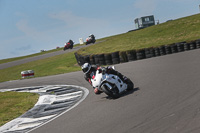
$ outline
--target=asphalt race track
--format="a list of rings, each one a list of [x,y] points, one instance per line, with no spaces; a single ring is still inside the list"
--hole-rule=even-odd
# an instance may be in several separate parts
[[[135,84],[135,90],[125,94],[119,98],[114,100],[107,98],[106,94],[96,95],[93,93],[90,85],[84,80],[82,71],[52,76],[28,79],[12,81],[0,83],[0,89],[6,89],[18,87],[38,86],[45,85],[75,85],[82,86],[89,89],[90,92],[86,99],[73,109],[54,120],[30,132],[33,133],[91,133],[106,133],[110,132],[121,133],[200,133],[200,81],[199,83],[200,76],[200,49],[199,49],[189,51],[158,57],[136,61],[115,65],[116,69],[131,79]]]

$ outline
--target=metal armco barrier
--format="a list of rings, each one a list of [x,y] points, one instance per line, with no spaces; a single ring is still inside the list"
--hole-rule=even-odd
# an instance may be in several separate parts
[[[22,78],[34,77],[34,71],[32,70],[25,70],[27,71],[22,71],[21,74]]]

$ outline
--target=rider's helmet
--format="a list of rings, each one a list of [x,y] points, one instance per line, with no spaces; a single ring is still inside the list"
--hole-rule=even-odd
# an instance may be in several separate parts
[[[83,72],[85,73],[85,74],[89,72],[91,68],[91,65],[88,63],[84,63],[81,67]]]

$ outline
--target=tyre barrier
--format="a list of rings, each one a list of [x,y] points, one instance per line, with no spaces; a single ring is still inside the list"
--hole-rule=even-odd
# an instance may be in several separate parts
[[[105,61],[106,65],[112,65],[113,63],[112,62],[112,58],[111,54],[104,54]]]
[[[130,51],[126,51],[127,59],[127,61],[133,61],[137,60],[136,51],[134,50],[128,50]]]
[[[145,59],[146,55],[145,57],[145,50],[143,49],[139,49],[141,50],[136,51],[136,54],[137,60],[144,59]]]
[[[90,57],[91,56],[87,55],[83,57],[85,62],[92,63],[90,61]]]
[[[175,44],[173,44],[169,47],[171,47],[171,52],[173,53],[177,53],[178,52],[177,47],[177,45]]]
[[[94,55],[94,60],[96,65],[99,65],[99,59],[98,55]]]
[[[122,63],[139,60],[144,59],[161,56],[186,51],[200,48],[200,39],[197,40],[189,42],[182,42],[166,45],[161,46],[142,49],[137,50],[119,51],[111,53],[101,54],[93,55],[89,55],[83,56],[76,53],[76,52],[74,53],[76,58],[77,62],[80,66],[87,62],[93,65],[110,65]]]
[[[104,54],[100,54],[98,55],[99,59],[99,65],[106,65],[105,61]]]
[[[184,51],[184,43],[176,43],[177,47],[177,51],[180,52]]]
[[[190,50],[196,49],[196,43],[195,42],[191,42],[189,43],[190,47]]]
[[[117,64],[120,63],[119,52],[115,52],[111,53],[111,55],[113,64]]]
[[[22,78],[34,77],[34,71],[32,70],[27,70],[25,71],[21,71],[21,74]]]
[[[162,56],[166,54],[165,47],[164,46],[160,46],[159,49],[161,57]]]
[[[154,48],[155,54],[155,56],[160,56],[160,49],[158,48]]]
[[[150,54],[153,56],[151,57],[155,57],[155,49],[154,48],[150,48]]]
[[[95,65],[95,60],[93,55],[88,56],[90,57],[90,64]]]
[[[190,46],[189,43],[184,43],[184,51],[190,50]]]
[[[123,63],[128,62],[128,58],[126,52],[125,51],[121,51],[120,53],[119,51],[119,55],[120,63]]]
[[[83,56],[76,53],[74,53],[75,55],[75,57],[79,66],[80,66],[85,63],[84,62]]]
[[[146,48],[145,51],[145,56],[146,58],[150,58],[155,56],[155,50],[152,48]]]
[[[165,45],[165,50],[166,54],[172,54],[172,51],[170,46],[169,45]]]
[[[200,39],[198,40],[196,40],[196,48],[200,48]]]

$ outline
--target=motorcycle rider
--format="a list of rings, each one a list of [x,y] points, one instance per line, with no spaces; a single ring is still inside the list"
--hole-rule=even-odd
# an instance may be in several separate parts
[[[95,36],[92,34],[91,33],[89,37],[93,40],[95,39]]]
[[[117,75],[122,81],[126,83],[127,79],[128,78],[122,75],[122,74],[117,71],[116,71],[111,67],[110,66],[106,67],[100,67],[96,65],[90,65],[89,63],[85,63],[81,66],[83,73],[84,71],[84,76],[85,80],[89,82],[91,86],[92,84],[91,80],[92,76],[91,78],[90,75],[92,72],[96,72],[98,70],[101,72],[111,74]],[[94,93],[97,94],[101,94],[102,92],[97,89],[99,88],[94,88]]]
[[[68,42],[69,43],[71,44],[69,45],[73,45],[74,43],[70,38]]]

